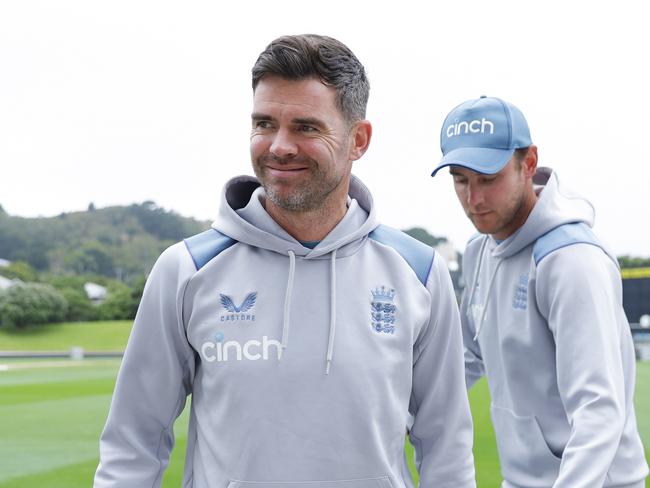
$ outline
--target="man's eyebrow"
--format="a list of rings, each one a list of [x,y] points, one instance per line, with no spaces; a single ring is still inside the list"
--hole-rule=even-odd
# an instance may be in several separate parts
[[[308,117],[304,118],[296,118],[292,119],[292,123],[302,125],[312,125],[320,127],[325,127],[325,123],[320,120],[320,119],[313,117]]]
[[[273,120],[273,117],[269,116],[271,115],[268,115],[261,113],[259,113],[255,112],[251,114],[251,119],[254,120]]]

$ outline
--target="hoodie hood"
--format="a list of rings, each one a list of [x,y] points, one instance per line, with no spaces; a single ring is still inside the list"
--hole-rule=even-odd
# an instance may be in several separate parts
[[[325,370],[325,374],[329,374],[334,352],[334,342],[336,331],[337,286],[336,271],[336,261],[338,257],[344,257],[356,251],[363,243],[368,234],[378,226],[370,193],[360,180],[352,175],[347,202],[347,211],[343,218],[315,248],[311,249],[304,246],[281,227],[266,211],[262,203],[265,196],[264,189],[256,178],[248,176],[241,176],[231,179],[225,186],[222,194],[219,214],[212,227],[216,230],[240,242],[277,253],[288,257],[288,275],[284,300],[282,338],[282,351],[288,347],[297,257],[307,260],[320,259],[330,259],[330,319]]]
[[[470,286],[469,303],[473,303],[476,288],[483,266],[488,266],[489,274],[485,304],[479,311],[476,322],[474,340],[477,340],[482,327],[494,284],[495,284],[498,270],[506,259],[515,255],[533,243],[540,237],[563,224],[583,222],[589,226],[593,226],[595,210],[589,201],[566,189],[560,184],[558,176],[551,168],[539,167],[533,178],[533,183],[538,199],[526,221],[515,233],[498,244],[491,236],[485,235],[481,241],[477,256],[478,256]]]
[[[350,254],[360,245],[363,238],[378,226],[376,219],[372,197],[369,191],[359,179],[352,174],[347,204],[348,209],[344,217],[326,237],[313,249],[305,247],[276,223],[266,211],[262,203],[265,193],[259,181],[252,176],[239,176],[232,179],[226,184],[222,193],[219,214],[211,226],[216,230],[240,242],[286,255],[290,251],[296,255],[308,259],[322,258],[336,249],[339,257]]]
[[[543,235],[563,224],[582,222],[593,228],[595,209],[589,201],[565,188],[560,182],[557,175],[552,169],[545,167],[539,167],[533,178],[533,183],[538,199],[526,221],[521,228],[494,248],[492,255],[498,258],[507,258],[514,255],[535,241]]]

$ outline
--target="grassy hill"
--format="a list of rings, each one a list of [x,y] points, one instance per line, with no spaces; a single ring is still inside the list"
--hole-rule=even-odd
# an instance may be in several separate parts
[[[0,208],[0,258],[12,261],[24,261],[39,272],[74,274],[96,274],[127,281],[147,273],[160,252],[172,243],[206,229],[210,224],[181,216],[174,212],[163,209],[150,202],[97,209],[91,204],[86,211],[62,213],[54,217],[23,218],[9,215]]]

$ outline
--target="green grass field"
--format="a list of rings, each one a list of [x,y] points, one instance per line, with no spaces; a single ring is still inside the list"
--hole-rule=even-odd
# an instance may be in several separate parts
[[[65,488],[90,487],[97,463],[98,439],[105,420],[119,364],[118,360],[53,361],[0,360],[0,484],[0,488],[22,488],[31,487]],[[501,480],[493,433],[489,419],[489,397],[485,381],[481,381],[469,392],[475,426],[475,454],[478,488],[498,488]],[[650,363],[638,363],[637,376],[636,405],[640,431],[646,446],[650,446]],[[186,444],[187,412],[184,412],[175,426],[177,444],[163,482],[164,487],[181,487],[183,461]],[[90,350],[113,349],[88,337],[81,344],[76,333],[71,333],[75,342],[71,343],[60,340],[44,341],[45,335],[34,334],[43,350],[56,349],[45,345],[60,344],[60,350],[67,350],[71,344],[80,345]],[[15,343],[8,347],[5,334],[0,334],[0,349],[33,349],[21,336],[14,337]],[[113,331],[114,336],[122,335],[122,348],[128,329],[123,335],[122,325],[118,323]],[[68,334],[67,328],[57,332]]]
[[[67,351],[73,346],[78,346],[90,351],[119,351],[124,349],[133,321],[123,321],[63,323],[28,327],[21,329],[0,328],[0,351]]]

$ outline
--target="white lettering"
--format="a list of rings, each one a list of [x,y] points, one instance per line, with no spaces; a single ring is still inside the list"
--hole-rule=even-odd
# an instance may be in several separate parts
[[[253,354],[251,354],[250,350],[251,346],[255,346],[258,347],[261,345],[260,341],[256,340],[251,340],[247,342],[246,342],[243,347],[243,354],[246,359],[253,360],[257,360],[261,358],[263,356],[259,353]]]
[[[202,354],[206,361],[210,362],[214,362],[217,358],[213,355],[212,354],[208,354],[207,350],[210,349],[214,349],[216,345],[212,342],[207,341],[209,342],[206,342],[202,345],[201,350]]]
[[[484,134],[488,129],[490,134],[494,134],[494,123],[487,119],[483,118],[480,120],[477,119],[469,121],[463,121],[457,122],[449,126],[446,131],[446,134],[448,138],[459,135],[466,135],[470,133],[474,134],[479,133]]]
[[[462,128],[464,127],[464,133],[467,134],[469,125],[468,124],[466,121],[462,121],[456,124],[455,136],[456,135],[460,134]]]
[[[228,341],[223,344],[222,348],[223,352],[223,361],[228,361],[228,348],[234,348],[236,355],[236,360],[239,361],[242,359],[242,348],[239,342],[233,341]]]
[[[282,355],[282,345],[280,341],[263,336],[261,341],[256,339],[252,339],[242,344],[235,340],[223,342],[216,342],[208,341],[202,344],[201,349],[201,354],[206,362],[220,362],[248,360],[256,361],[261,359],[266,360],[273,358],[281,359]]]
[[[282,354],[282,345],[280,341],[275,340],[266,338],[268,337],[263,335],[263,360],[267,360],[269,356],[269,349],[272,345],[276,347],[277,358],[281,360]]]
[[[490,134],[493,134],[494,132],[494,126],[493,122],[489,121],[484,118],[482,119],[481,128],[481,133],[484,133],[485,125],[486,127],[489,123],[490,129]]]

